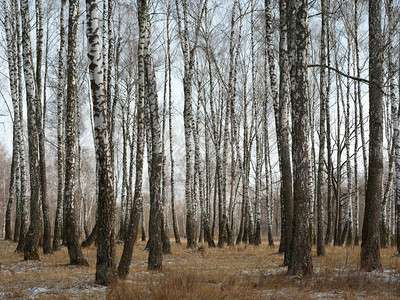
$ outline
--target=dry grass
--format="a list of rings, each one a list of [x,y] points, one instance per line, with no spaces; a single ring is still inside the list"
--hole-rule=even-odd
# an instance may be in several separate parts
[[[258,247],[242,245],[229,249],[205,249],[204,253],[185,248],[185,245],[172,245],[172,254],[164,257],[162,273],[147,272],[147,253],[142,252],[145,245],[141,242],[135,247],[133,260],[128,279],[107,288],[94,284],[96,248],[92,247],[82,250],[91,267],[86,268],[70,266],[66,248],[54,254],[43,256],[40,262],[24,262],[22,255],[12,253],[16,245],[12,242],[0,241],[0,298],[68,299],[72,298],[91,299],[227,299],[285,299],[289,298],[320,299],[338,298],[347,299],[366,298],[377,299],[400,299],[400,259],[394,248],[382,249],[381,254],[385,271],[368,273],[359,272],[359,248],[327,247],[325,256],[319,258],[313,252],[314,275],[306,278],[286,276],[286,269],[280,266],[282,262],[282,255],[277,254],[277,247],[269,248],[265,243]],[[119,258],[122,251],[122,245],[117,245],[117,257]]]

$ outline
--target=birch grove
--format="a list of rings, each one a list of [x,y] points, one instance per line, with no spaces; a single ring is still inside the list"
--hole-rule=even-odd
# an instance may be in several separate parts
[[[313,275],[313,250],[319,256],[329,256],[341,247],[360,247],[360,269],[366,271],[383,270],[379,249],[395,247],[400,254],[400,156],[399,121],[400,43],[398,15],[400,2],[391,0],[348,1],[308,0],[160,1],[140,0],[132,2],[86,0],[85,5],[81,1],[3,0],[1,4],[4,60],[2,75],[4,82],[0,107],[0,123],[6,133],[0,142],[8,147],[7,163],[0,177],[4,185],[0,213],[4,239],[15,244],[16,253],[23,254],[24,260],[38,260],[68,251],[69,264],[95,267],[95,283],[107,286],[132,277],[138,264],[137,251],[145,253],[147,270],[156,272],[167,271],[177,248],[188,254],[200,253],[203,260],[211,253],[236,249],[269,249],[277,252],[289,275]],[[88,255],[93,248],[96,252],[96,264]]]

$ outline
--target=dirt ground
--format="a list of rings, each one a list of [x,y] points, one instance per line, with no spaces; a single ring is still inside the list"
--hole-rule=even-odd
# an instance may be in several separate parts
[[[259,247],[244,245],[221,249],[210,249],[204,245],[205,252],[196,249],[186,249],[185,243],[176,246],[171,240],[172,254],[164,256],[162,273],[147,272],[147,253],[142,253],[146,243],[140,242],[135,246],[129,277],[107,288],[94,283],[96,247],[82,249],[91,267],[77,267],[68,265],[69,260],[66,247],[52,255],[41,255],[41,261],[23,261],[23,255],[14,253],[16,243],[0,240],[0,299],[16,298],[29,299],[242,299],[391,299],[400,299],[400,257],[394,248],[380,249],[384,271],[368,273],[359,271],[359,247],[327,247],[325,256],[319,258],[313,250],[314,275],[304,278],[300,276],[290,277],[286,276],[286,268],[282,267],[283,255],[278,253],[278,241],[274,247],[269,247],[265,241]],[[122,252],[123,244],[117,244],[117,262]]]

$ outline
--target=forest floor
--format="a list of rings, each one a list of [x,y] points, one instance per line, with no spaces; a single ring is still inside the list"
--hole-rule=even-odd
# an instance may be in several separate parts
[[[51,255],[41,255],[41,261],[24,261],[22,254],[13,254],[16,243],[0,240],[0,299],[18,298],[27,299],[198,299],[352,299],[364,298],[377,299],[400,299],[400,257],[394,248],[381,249],[381,256],[385,271],[367,273],[359,271],[360,247],[327,247],[325,256],[317,257],[314,248],[313,255],[314,274],[304,278],[300,276],[286,276],[286,268],[282,267],[283,255],[277,254],[279,246],[269,247],[265,241],[259,247],[244,245],[221,249],[211,249],[206,246],[204,252],[193,249],[187,249],[184,244],[176,245],[172,241],[172,254],[164,256],[162,273],[147,272],[147,253],[142,253],[146,243],[140,242],[135,246],[129,278],[107,288],[94,283],[96,259],[96,247],[82,249],[91,267],[77,267],[68,265],[69,260],[66,247]],[[118,244],[117,249],[117,259],[121,255],[123,244]]]

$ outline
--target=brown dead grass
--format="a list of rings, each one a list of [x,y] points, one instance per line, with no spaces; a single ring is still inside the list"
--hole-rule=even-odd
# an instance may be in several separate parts
[[[367,273],[359,271],[359,247],[327,247],[325,256],[319,257],[313,252],[314,275],[306,278],[286,276],[286,268],[281,267],[283,256],[277,253],[277,246],[270,248],[265,243],[258,247],[243,245],[222,249],[210,249],[206,247],[203,254],[195,250],[186,248],[185,244],[179,245],[172,244],[172,254],[164,257],[162,273],[147,272],[147,253],[141,252],[146,245],[141,242],[135,246],[129,278],[107,288],[94,284],[96,248],[90,247],[82,250],[91,267],[76,267],[68,265],[69,260],[66,248],[51,255],[41,256],[41,262],[25,262],[22,255],[13,253],[16,246],[13,242],[0,241],[0,298],[69,299],[191,299],[331,299],[339,298],[344,299],[370,298],[375,299],[400,299],[400,259],[394,248],[381,249],[382,262],[386,271]],[[121,254],[123,245],[117,245],[117,259]]]

